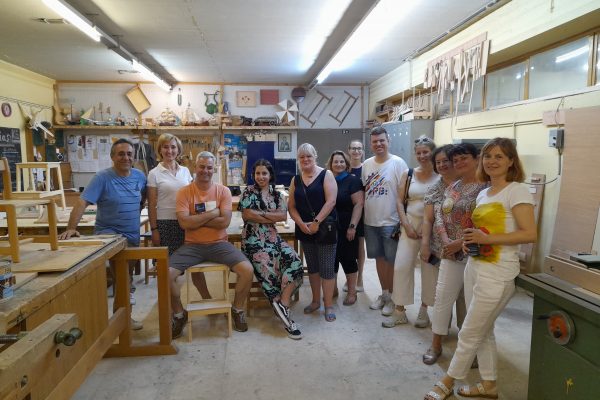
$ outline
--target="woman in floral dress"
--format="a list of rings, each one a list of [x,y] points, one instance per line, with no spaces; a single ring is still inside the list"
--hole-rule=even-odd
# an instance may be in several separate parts
[[[253,166],[253,175],[255,184],[247,187],[242,196],[239,206],[244,222],[244,227],[242,231],[242,250],[253,266],[255,275],[260,283],[276,314],[283,322],[289,337],[293,339],[301,339],[302,335],[297,326],[291,318],[289,309],[291,296],[302,284],[303,271],[300,259],[294,250],[277,233],[275,222],[288,220],[285,202],[283,196],[274,188],[275,176],[273,168],[269,161],[260,158]]]

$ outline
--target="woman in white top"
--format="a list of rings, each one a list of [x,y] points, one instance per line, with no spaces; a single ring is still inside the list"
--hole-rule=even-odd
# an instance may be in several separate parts
[[[424,398],[438,400],[450,397],[456,379],[464,380],[476,355],[482,380],[474,386],[463,386],[456,391],[462,397],[498,398],[497,380],[497,355],[493,330],[495,321],[506,305],[515,291],[514,278],[519,274],[520,268],[517,245],[535,242],[538,236],[534,216],[534,201],[526,186],[521,184],[524,179],[524,173],[514,144],[510,139],[496,138],[487,142],[482,149],[477,173],[480,180],[490,181],[490,187],[481,191],[477,197],[475,209],[472,214],[473,228],[464,229],[464,251],[470,255],[464,273],[464,288],[468,309],[466,318],[460,331],[456,350],[446,374]]]
[[[163,133],[158,140],[158,150],[159,164],[149,172],[147,182],[148,210],[150,225],[152,232],[152,242],[154,246],[165,246],[169,248],[169,256],[184,243],[185,232],[179,225],[176,214],[176,194],[180,188],[189,184],[192,178],[188,168],[180,166],[177,162],[178,157],[182,154],[182,144],[179,138],[169,133]],[[210,298],[203,274],[194,274],[192,278],[194,283],[200,292],[203,298]]]
[[[422,135],[415,141],[414,150],[418,165],[413,171],[410,181],[408,181],[408,171],[403,173],[398,196],[397,207],[402,227],[402,231],[398,245],[394,266],[394,275],[392,300],[396,307],[387,320],[382,323],[383,327],[391,328],[408,322],[404,305],[414,304],[414,271],[420,247],[422,237],[421,233],[424,211],[424,197],[432,186],[438,181],[438,174],[434,172],[431,155],[436,146],[430,138]],[[438,268],[421,261],[421,305],[415,326],[424,328],[429,325],[429,319],[426,307],[434,305],[435,289]],[[405,199],[407,204],[406,212],[404,207]],[[408,194],[406,189],[408,184]]]

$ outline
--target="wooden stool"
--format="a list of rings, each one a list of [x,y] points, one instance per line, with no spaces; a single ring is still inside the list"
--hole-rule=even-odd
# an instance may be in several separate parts
[[[58,250],[58,242],[57,223],[55,203],[50,199],[33,199],[19,200],[12,191],[12,181],[8,161],[4,156],[0,160],[0,173],[2,174],[3,192],[3,200],[0,200],[0,211],[6,212],[9,246],[0,246],[0,255],[11,255],[12,262],[16,263],[20,262],[19,244],[29,241],[30,243],[33,239],[20,240],[18,235],[17,216],[17,208],[32,206],[43,206],[47,207],[48,213],[48,224],[49,228],[47,237],[51,250]]]
[[[44,199],[56,197],[60,197],[63,210],[66,210],[66,202],[64,192],[62,175],[60,166],[61,162],[29,162],[25,163],[16,163],[16,191],[12,193],[14,199]],[[45,190],[39,191],[34,188],[33,169],[42,169],[46,172],[44,182]],[[52,184],[51,174],[53,169],[57,172],[58,189],[51,190]]]
[[[188,341],[192,342],[192,317],[225,313],[228,321],[228,338],[232,334],[232,305],[229,299],[229,268],[227,265],[209,262],[204,262],[197,265],[190,267],[186,271],[186,286],[187,302],[185,309],[188,314],[188,320],[187,324],[188,334]],[[198,272],[222,272],[223,276],[223,299],[212,299],[192,301],[189,299],[191,298],[192,274]]]

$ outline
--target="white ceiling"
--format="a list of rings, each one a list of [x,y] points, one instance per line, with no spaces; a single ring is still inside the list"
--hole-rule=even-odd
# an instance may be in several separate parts
[[[372,0],[342,0],[348,7],[338,7],[337,17],[330,12],[325,20],[318,18],[322,5],[331,0],[68,0],[72,6],[91,19],[106,33],[119,36],[119,42],[149,67],[171,83],[186,82],[273,83],[309,84],[374,4]],[[72,26],[65,24],[36,23],[35,18],[59,18],[40,0],[3,0],[0,15],[0,59],[57,80],[114,81],[140,81],[139,74],[119,73],[118,70],[131,70],[131,64],[101,43],[96,43]],[[413,0],[418,3],[412,11],[398,14],[397,24],[384,39],[364,54],[347,70],[332,73],[325,84],[354,84],[369,83],[394,69],[408,56],[488,4],[491,0]],[[326,25],[328,37],[312,67],[301,68],[304,47],[311,32]]]

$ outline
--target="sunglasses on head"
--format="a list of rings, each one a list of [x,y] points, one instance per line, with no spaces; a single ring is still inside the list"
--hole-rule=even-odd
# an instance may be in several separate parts
[[[414,140],[414,143],[430,143],[432,140],[430,138],[426,137],[421,137],[423,138],[418,138]]]

